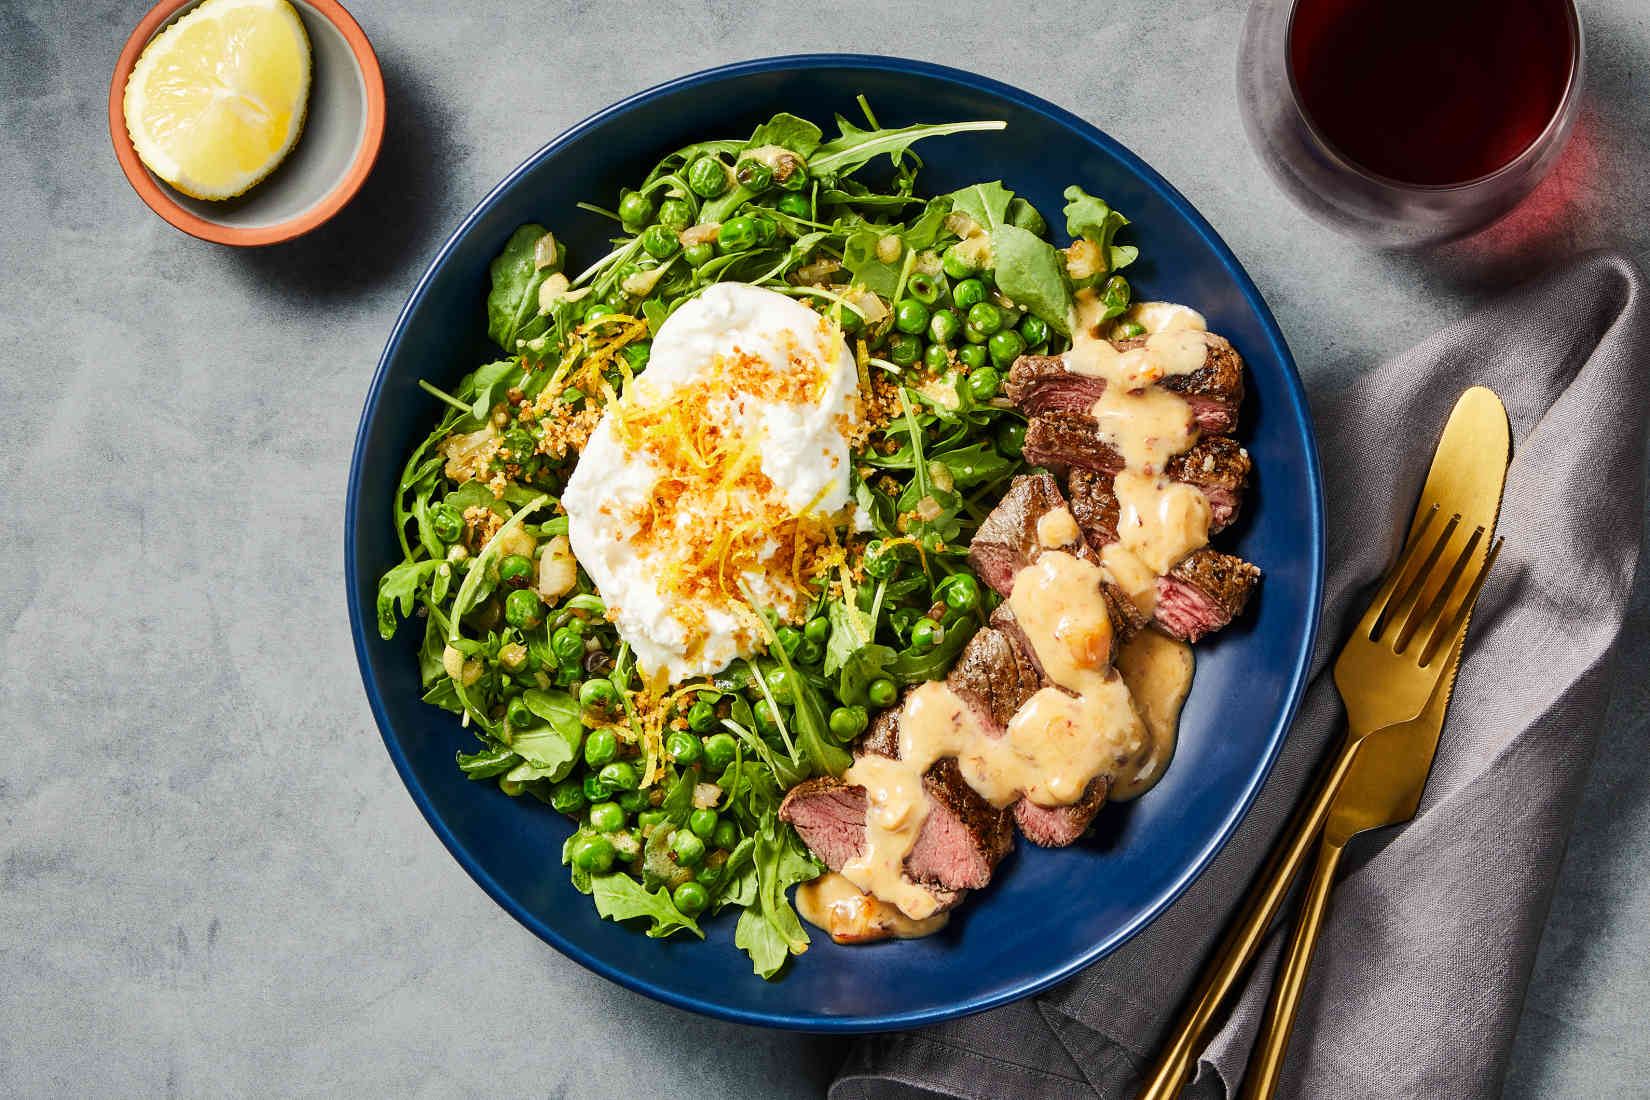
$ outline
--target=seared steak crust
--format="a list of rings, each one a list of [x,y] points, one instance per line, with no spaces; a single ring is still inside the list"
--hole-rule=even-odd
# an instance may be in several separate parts
[[[1070,466],[1068,481],[1071,511],[1091,546],[1100,547],[1116,540],[1119,509],[1112,482],[1122,463],[1116,452],[1095,438],[1096,424],[1091,418],[1062,417],[1033,419],[1026,434],[1027,454],[1035,441],[1040,461],[1051,457],[1052,449],[1058,449],[1061,462],[1042,461],[1046,465]],[[1228,437],[1203,438],[1186,451],[1169,459],[1164,470],[1171,479],[1199,488],[1210,502],[1210,531],[1216,532],[1231,524],[1239,510],[1252,463],[1246,449]]]
[[[1035,560],[1043,550],[1037,531],[1038,520],[1047,513],[1066,506],[1066,501],[1053,477],[1047,474],[1017,476],[1008,490],[975,533],[968,556],[969,563],[986,583],[1001,595],[1008,596],[1018,571]],[[1093,553],[1079,535],[1078,545],[1061,548],[1087,560],[1094,561]]]
[[[985,725],[995,733],[1002,732],[1019,708],[1041,685],[1036,664],[1008,634],[988,627],[977,632],[962,652],[947,678],[947,686],[975,711]]]
[[[1158,581],[1155,620],[1169,635],[1192,643],[1226,626],[1243,611],[1261,575],[1259,568],[1240,558],[1205,547],[1190,554]]]
[[[1211,333],[1205,335],[1207,350],[1204,364],[1191,372],[1165,376],[1157,384],[1186,398],[1202,432],[1212,435],[1231,431],[1244,398],[1243,362],[1231,344],[1223,338]],[[1106,379],[1069,371],[1062,356],[1024,355],[1015,361],[1005,385],[1005,396],[1030,417],[1062,412],[1087,415],[1106,388]],[[1145,346],[1148,337],[1143,336],[1113,343],[1120,352]]]

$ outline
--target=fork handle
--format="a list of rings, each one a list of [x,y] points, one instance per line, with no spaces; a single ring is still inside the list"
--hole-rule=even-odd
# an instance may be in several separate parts
[[[1336,753],[1312,797],[1301,806],[1249,894],[1246,904],[1221,944],[1178,1021],[1138,1097],[1142,1100],[1169,1100],[1179,1094],[1209,1024],[1252,959],[1326,821],[1333,800],[1346,779],[1366,731],[1352,731]]]
[[[1277,1088],[1296,1015],[1327,910],[1336,870],[1344,851],[1344,846],[1332,844],[1327,838],[1320,846],[1318,856],[1283,964],[1276,979],[1243,1082],[1241,1095],[1244,1100],[1270,1100]]]

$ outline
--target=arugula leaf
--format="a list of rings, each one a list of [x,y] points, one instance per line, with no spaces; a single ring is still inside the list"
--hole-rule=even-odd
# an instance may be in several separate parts
[[[902,685],[910,685],[929,680],[939,679],[946,675],[957,657],[973,635],[974,630],[960,629],[960,622],[949,629],[940,644],[920,654],[901,653],[888,663],[885,672]]]
[[[861,645],[844,659],[840,671],[838,695],[845,704],[852,705],[869,706],[868,688],[871,681],[883,677],[888,666],[897,656],[896,651],[888,646],[876,643]]]
[[[488,747],[472,754],[456,753],[456,762],[469,779],[476,780],[497,776],[516,766],[520,759],[514,751],[506,748]]]
[[[822,131],[814,123],[790,114],[781,112],[765,123],[757,127],[745,148],[757,148],[769,145],[781,146],[799,154],[805,161],[819,147],[823,137]]]
[[[1017,464],[1016,460],[1005,457],[990,443],[984,441],[931,456],[931,460],[943,463],[951,473],[956,487],[961,489],[998,480],[1014,470]]]
[[[661,802],[659,808],[673,826],[685,825],[693,809],[693,796],[699,773],[695,768],[685,768]]]
[[[561,855],[562,865],[569,866],[571,882],[580,892],[589,895],[592,891],[592,877],[589,871],[583,869],[572,863],[572,849],[582,835],[586,835],[583,830],[575,830],[564,843]]]
[[[633,878],[621,871],[590,877],[591,891],[597,911],[602,917],[617,921],[644,917],[652,922],[646,933],[650,938],[663,938],[685,929],[703,940],[703,934],[696,922],[679,911],[663,888],[651,893]]]
[[[817,176],[828,173],[847,174],[856,170],[877,156],[885,154],[892,155],[902,152],[915,142],[926,138],[966,132],[1000,130],[1006,128],[1006,121],[965,122],[933,125],[915,125],[897,129],[863,130],[838,114],[839,137],[821,145],[809,159],[810,173]]]
[[[548,778],[558,782],[571,771],[583,739],[583,728],[578,716],[576,705],[565,692],[530,689],[523,695],[523,701],[536,716],[545,720],[547,725],[511,731],[508,739],[511,748],[537,771],[544,773],[531,778]]]
[[[786,895],[787,889],[796,883],[817,877],[824,869],[805,848],[789,826],[780,826],[772,813],[766,815],[756,833],[753,857],[758,877],[756,904],[744,910],[736,929],[735,943],[747,951],[752,959],[754,972],[766,979],[773,978],[789,955],[803,953],[809,945],[809,939]]]
[[[437,559],[428,559],[416,562],[404,562],[389,570],[380,578],[376,602],[378,627],[382,640],[392,639],[398,626],[395,610],[398,604],[402,618],[412,615],[418,593],[428,582],[441,561]]]
[[[1045,237],[1048,232],[1048,224],[1036,207],[1023,197],[1016,196],[1009,204],[1007,215],[1008,222],[1041,237]]]
[[[994,227],[991,236],[998,288],[1011,300],[1028,308],[1062,335],[1070,335],[1068,318],[1072,299],[1061,254],[1050,244],[1026,229],[1007,223]]]
[[[492,490],[484,484],[474,481],[468,481],[461,484],[444,498],[443,503],[456,508],[461,515],[466,509],[476,506],[487,508],[502,516],[508,517],[510,510],[506,503],[493,495]]]
[[[891,299],[897,288],[900,264],[884,262],[878,255],[878,246],[883,233],[881,229],[894,227],[874,227],[857,230],[846,238],[843,251],[843,265],[852,275],[853,281],[885,299]]]
[[[446,676],[443,660],[445,641],[443,631],[436,616],[431,615],[426,618],[425,634],[419,650],[419,662],[421,686],[427,689],[433,684]]]
[[[833,676],[840,671],[850,655],[872,640],[875,625],[867,614],[858,607],[855,593],[847,592],[842,599],[827,604],[827,618],[831,628],[822,665],[824,675]]]
[[[582,742],[583,728],[578,705],[569,693],[560,691],[529,689],[523,694],[523,701],[530,711],[550,724],[563,739],[568,741],[576,750]]]
[[[538,224],[528,224],[516,229],[501,252],[490,264],[491,288],[487,300],[488,334],[506,353],[515,354],[518,350],[517,341],[531,339],[544,331],[549,322],[539,314],[539,288],[548,276],[560,269],[559,248],[557,263],[541,268],[537,266],[536,254],[538,243],[549,231]]]
[[[953,209],[969,216],[983,229],[989,232],[1009,221],[1008,210],[1015,195],[996,180],[969,186],[947,196],[951,200]]]
[[[1068,201],[1063,209],[1067,219],[1067,233],[1074,239],[1083,239],[1096,246],[1106,263],[1106,268],[1088,279],[1078,280],[1080,286],[1093,285],[1109,272],[1115,271],[1133,262],[1138,257],[1138,249],[1133,246],[1117,245],[1113,241],[1116,233],[1129,224],[1129,220],[1102,200],[1089,194],[1080,187],[1075,185],[1065,189],[1064,196]]]
[[[506,399],[506,392],[513,384],[521,379],[524,372],[518,360],[500,360],[477,369],[467,381],[474,386],[474,397],[471,414],[477,421],[487,421],[493,407]]]

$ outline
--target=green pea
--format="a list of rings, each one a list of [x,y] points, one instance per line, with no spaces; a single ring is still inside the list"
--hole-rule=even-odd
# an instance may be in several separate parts
[[[995,333],[1002,327],[1003,319],[1001,311],[990,302],[980,301],[968,308],[967,322],[978,330],[989,335]]]
[[[993,334],[990,338],[987,345],[992,360],[1001,368],[1008,368],[1025,350],[1025,341],[1019,333],[1011,329],[1006,329]]]
[[[805,220],[811,219],[812,213],[812,204],[806,196],[794,193],[786,193],[775,204],[777,210],[792,217]]]
[[[1019,457],[1023,450],[1026,426],[1022,421],[1012,420],[997,429],[996,440],[999,449],[1006,455],[1010,457]]]
[[[636,813],[650,806],[650,793],[645,790],[638,789],[636,790],[625,790],[618,793],[617,800],[619,805],[628,813]]]
[[[715,733],[704,739],[703,746],[705,762],[710,769],[719,773],[733,763],[737,754],[737,743],[730,733],[724,731]]]
[[[588,309],[585,315],[586,322],[597,322],[609,317],[618,315],[618,310],[605,304],[597,304]]]
[[[681,245],[677,232],[661,224],[649,227],[642,235],[642,247],[648,254],[656,259],[666,259],[673,255],[680,249]]]
[[[587,803],[580,779],[567,778],[556,784],[552,789],[551,804],[554,809],[565,814],[576,814],[582,811]]]
[[[924,303],[914,298],[906,298],[897,303],[895,310],[895,326],[901,333],[920,334],[927,328],[930,320],[930,311]]]
[[[583,748],[583,753],[586,764],[593,768],[602,768],[615,759],[618,749],[617,739],[612,729],[608,728],[593,729],[587,736]]]
[[[793,192],[799,192],[806,189],[810,178],[807,169],[798,158],[787,156],[781,159],[781,164],[774,172],[774,183],[781,188]]]
[[[715,256],[715,246],[708,242],[697,242],[686,246],[683,251],[683,255],[689,265],[696,269],[702,266]]]
[[[890,623],[896,635],[902,638],[907,638],[911,627],[923,614],[914,608],[898,608],[890,614]]]
[[[945,275],[953,280],[964,280],[976,274],[979,269],[977,265],[954,245],[945,251],[942,257],[942,269]]]
[[[677,828],[671,837],[670,846],[677,863],[682,866],[689,867],[699,864],[706,854],[706,846],[703,840],[689,829]]]
[[[965,321],[962,329],[964,340],[970,344],[983,346],[989,340],[989,334],[980,330],[970,323]]]
[[[777,734],[779,727],[777,713],[774,707],[765,699],[761,699],[753,706],[753,714],[757,730],[764,735]]]
[[[638,229],[646,225],[652,220],[655,208],[652,199],[637,192],[632,191],[624,194],[620,201],[618,211],[621,221],[627,228]]]
[[[672,892],[671,898],[674,905],[684,916],[693,917],[704,911],[710,900],[709,893],[705,885],[697,881],[690,880],[677,885]]]
[[[688,826],[692,833],[705,840],[709,840],[713,837],[715,829],[719,822],[719,816],[715,810],[707,808],[693,810],[688,819]]]
[[[956,350],[959,361],[973,370],[984,367],[988,359],[987,349],[982,345],[977,343],[965,343]]]
[[[836,317],[840,328],[844,334],[852,334],[857,332],[863,327],[863,317],[855,310],[837,303],[830,303],[830,315]]]
[[[454,506],[445,503],[441,503],[434,506],[430,511],[431,526],[437,539],[446,544],[456,543],[462,536],[464,529],[464,522],[461,512]]]
[[[914,299],[926,305],[931,306],[938,302],[943,293],[943,288],[933,277],[925,272],[915,272],[907,280],[906,292]]]
[[[634,765],[623,761],[615,761],[602,767],[599,774],[600,779],[614,790],[633,791],[639,787],[640,778]]]
[[[503,446],[509,450],[513,459],[519,462],[532,455],[536,449],[536,442],[533,436],[525,430],[520,428],[513,428],[505,433],[502,440]]]
[[[718,822],[711,841],[717,848],[730,851],[738,845],[740,839],[738,828],[731,819],[723,819]]]
[[[961,329],[961,317],[953,310],[943,309],[934,312],[929,322],[928,333],[931,340],[939,344],[950,344]]]
[[[1109,307],[1120,309],[1127,307],[1131,297],[1131,288],[1126,278],[1120,275],[1114,275],[1104,284],[1101,295],[1102,301]]]
[[[958,283],[954,286],[952,294],[954,302],[959,309],[968,310],[977,304],[984,302],[986,295],[986,291],[982,282],[977,278],[968,278]]]
[[[685,766],[690,765],[700,759],[703,753],[702,744],[699,738],[689,731],[675,730],[666,738],[665,747],[667,754],[679,764]]]
[[[871,704],[878,707],[886,707],[891,705],[895,702],[898,692],[897,686],[891,678],[875,678],[868,686],[868,696]]]
[[[977,579],[972,575],[965,573],[958,573],[947,579],[942,586],[942,598],[947,607],[954,611],[965,612],[974,610],[979,604],[980,591]]]
[[[522,698],[518,696],[510,701],[507,708],[507,721],[512,729],[521,730],[533,725],[535,716]]]
[[[867,716],[864,708],[855,706],[840,706],[831,711],[828,721],[830,732],[839,739],[846,740],[856,736],[866,728]]]
[[[913,626],[911,632],[912,648],[919,650],[927,650],[938,644],[943,639],[944,633],[943,627],[938,623],[926,617],[917,621]]]
[[[751,157],[739,161],[735,168],[735,176],[740,185],[755,193],[759,193],[768,189],[773,182],[773,170],[765,163]]]
[[[798,651],[797,658],[801,663],[808,665],[818,664],[822,660],[824,653],[824,644],[806,638]]]
[[[586,774],[583,778],[581,787],[584,798],[589,802],[600,802],[610,797],[614,792],[595,774]]]
[[[1022,320],[1019,327],[1020,334],[1024,339],[1026,344],[1033,347],[1046,343],[1050,336],[1050,327],[1046,321],[1036,315],[1028,313]]]
[[[518,589],[510,592],[505,601],[505,618],[509,625],[518,629],[532,629],[542,620],[543,604],[536,592],[528,589]]]
[[[1141,336],[1146,332],[1144,326],[1135,321],[1128,321],[1119,325],[1114,331],[1114,338],[1119,339],[1130,339]]]
[[[703,734],[715,728],[717,723],[717,718],[714,707],[703,700],[695,702],[689,709],[687,719],[691,730],[695,733]]]
[[[591,828],[601,833],[609,833],[616,832],[624,827],[626,819],[625,813],[616,802],[608,801],[592,805],[589,810],[589,823]]]
[[[922,353],[922,341],[916,336],[902,332],[894,332],[890,338],[887,351],[889,359],[898,366],[905,367],[914,365],[919,359]]]
[[[830,623],[826,617],[821,616],[809,620],[804,626],[804,635],[807,640],[822,643],[828,640],[830,632]]]
[[[726,166],[713,156],[703,156],[694,161],[688,168],[686,179],[690,189],[697,195],[704,198],[714,198],[720,196],[727,189],[729,181]]]
[[[581,836],[570,849],[570,860],[576,868],[592,873],[604,873],[612,867],[616,853],[611,841],[605,836]]]
[[[924,349],[922,362],[926,368],[936,373],[944,371],[950,364],[951,353],[946,347],[940,344],[930,344]]]
[[[671,198],[660,204],[658,218],[659,224],[675,232],[679,232],[693,224],[695,217],[693,205],[683,199]]]
[[[769,218],[752,215],[751,220],[756,233],[756,241],[758,246],[765,246],[772,243],[777,235],[777,227],[775,222]]]
[[[581,708],[594,711],[610,711],[618,705],[618,693],[611,681],[602,677],[586,680],[579,690],[579,700]]]
[[[997,369],[987,366],[972,371],[968,376],[968,385],[975,400],[982,402],[988,401],[997,396],[1001,388],[1001,375]]]
[[[662,810],[643,810],[637,814],[637,827],[641,830],[648,830],[668,821],[669,815]]]
[[[732,218],[721,224],[716,243],[719,252],[725,254],[747,250],[757,243],[757,231],[752,216],[741,215]]]
[[[776,637],[780,646],[785,652],[787,656],[794,656],[803,641],[803,633],[794,626],[782,625],[776,630]]]
[[[552,651],[559,661],[569,661],[580,657],[584,651],[584,643],[582,638],[572,630],[564,627],[557,630],[552,637],[551,644]]]

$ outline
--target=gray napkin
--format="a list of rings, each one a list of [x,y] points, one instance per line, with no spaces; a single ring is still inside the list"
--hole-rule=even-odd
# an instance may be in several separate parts
[[[1298,1018],[1280,1094],[1293,1097],[1480,1097],[1498,1092],[1565,842],[1608,695],[1609,651],[1621,625],[1639,554],[1650,387],[1650,325],[1643,276],[1624,255],[1596,252],[1472,315],[1314,404],[1327,486],[1329,579],[1314,681],[1272,776],[1235,836],[1199,881],[1149,929],[1068,984],[1028,1001],[921,1032],[871,1037],[857,1045],[830,1091],[832,1100],[902,1097],[1131,1097],[1198,971],[1345,718],[1327,669],[1396,550],[1437,436],[1459,391],[1478,382],[1497,390],[1510,412],[1515,446],[1499,528],[1508,543],[1478,604],[1453,702],[1420,811],[1412,823],[1360,837],[1349,849]],[[1206,1100],[1236,1093],[1287,928],[1278,929],[1221,1031],[1214,1036],[1185,1095]]]

